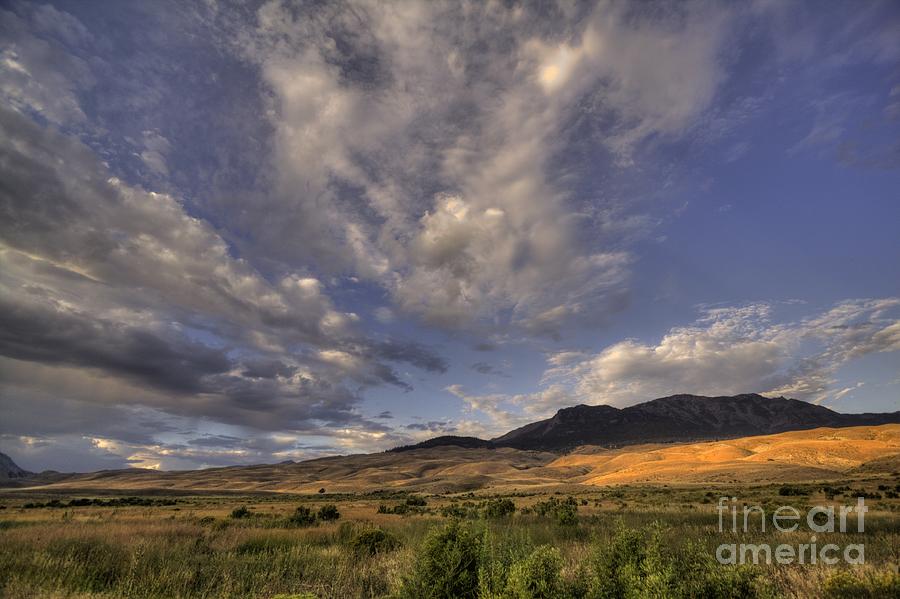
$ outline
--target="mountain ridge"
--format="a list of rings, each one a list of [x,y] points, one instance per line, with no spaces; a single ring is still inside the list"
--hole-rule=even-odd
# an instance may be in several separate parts
[[[782,397],[770,398],[757,394],[712,397],[686,394],[678,394],[648,401],[621,409],[606,405],[589,406],[584,404],[560,409],[551,418],[530,423],[489,440],[472,437],[445,436],[433,438],[417,444],[395,448],[390,451],[406,451],[419,448],[452,445],[463,447],[496,448],[507,447],[526,450],[564,452],[583,445],[610,447],[647,443],[667,443],[725,439],[828,427],[835,428],[900,423],[900,411],[888,413],[843,414],[815,404]]]
[[[20,479],[29,477],[34,474],[19,467],[9,456],[1,452],[0,453],[0,481],[7,481]]]

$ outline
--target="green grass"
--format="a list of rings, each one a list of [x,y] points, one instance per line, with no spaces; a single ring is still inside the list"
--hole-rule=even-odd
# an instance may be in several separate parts
[[[876,501],[866,519],[866,533],[818,534],[817,543],[866,543],[866,565],[857,567],[780,565],[728,567],[713,561],[719,543],[807,542],[808,533],[719,533],[715,504],[717,495],[734,495],[766,506],[790,503],[805,507],[825,501],[820,491],[810,488],[804,495],[779,495],[779,487],[719,490],[711,498],[706,490],[625,487],[596,490],[574,498],[530,494],[416,498],[392,497],[397,504],[416,508],[401,513],[377,513],[383,497],[352,496],[306,497],[179,497],[177,503],[131,501],[114,503],[65,500],[65,507],[24,508],[25,499],[8,499],[0,520],[0,597],[144,598],[309,597],[471,597],[475,599],[666,597],[895,597],[900,583],[900,521],[894,498]],[[301,514],[325,515],[298,526],[295,521],[299,506]]]

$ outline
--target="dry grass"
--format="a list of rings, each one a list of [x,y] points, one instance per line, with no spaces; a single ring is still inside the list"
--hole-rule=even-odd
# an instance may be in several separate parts
[[[208,597],[274,597],[279,594],[311,593],[318,597],[384,597],[398,591],[420,553],[421,542],[428,530],[447,521],[435,512],[447,505],[477,505],[477,496],[428,496],[428,513],[409,516],[376,513],[379,503],[398,504],[402,498],[270,496],[179,497],[175,506],[110,508],[94,507],[23,509],[24,502],[40,498],[15,496],[0,500],[8,508],[0,511],[0,596],[9,598],[42,597]],[[655,521],[663,524],[666,548],[676,554],[690,541],[711,555],[716,545],[731,537],[718,533],[714,503],[704,488],[621,487],[596,489],[577,497],[579,520],[576,526],[561,526],[551,519],[518,513],[505,521],[476,521],[501,544],[525,547],[551,545],[561,550],[563,580],[572,581],[582,574],[597,548],[608,545],[620,519],[629,529],[648,530]],[[866,542],[867,565],[853,575],[863,578],[895,572],[900,561],[900,499],[873,500],[865,535],[820,535],[819,542]],[[822,566],[768,566],[764,577],[782,596],[817,597],[835,569]],[[720,488],[713,495],[727,494],[768,505],[790,502],[802,507],[828,501],[817,488],[806,488],[809,495],[780,497],[776,486]],[[349,540],[364,527],[381,527],[401,540],[401,549],[371,556],[354,554]],[[315,509],[325,501],[337,502],[342,520],[307,528],[286,528],[285,518],[302,502]],[[548,498],[544,495],[512,496],[520,511]],[[900,479],[889,477],[865,481],[866,490],[900,483]],[[244,505],[255,515],[237,520],[228,517],[232,510]],[[741,543],[771,539],[771,532],[743,535]],[[808,542],[803,534],[780,536],[778,542]]]
[[[613,450],[588,449],[561,457],[549,464],[547,468],[578,467],[586,470],[581,482],[593,485],[638,483],[730,482],[737,479],[743,482],[806,481],[848,478],[848,471],[869,464],[883,463],[888,469],[894,464],[885,459],[900,455],[900,425],[891,424],[874,427],[825,428],[714,442],[668,445],[636,446]]]

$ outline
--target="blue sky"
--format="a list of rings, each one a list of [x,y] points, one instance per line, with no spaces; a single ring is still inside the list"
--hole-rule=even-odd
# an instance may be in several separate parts
[[[0,172],[0,314],[0,448],[28,469],[83,470],[118,467],[188,468],[380,450],[442,434],[494,436],[577,403],[625,406],[673,393],[784,395],[851,412],[900,410],[900,10],[895,2],[769,2],[542,3],[208,2],[10,2],[0,12]]]

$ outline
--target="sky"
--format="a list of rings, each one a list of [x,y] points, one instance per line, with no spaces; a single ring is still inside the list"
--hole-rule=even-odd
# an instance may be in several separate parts
[[[152,2],[3,2],[0,16],[0,449],[29,470],[81,471],[131,467],[179,469],[281,461],[382,450],[444,434],[495,436],[575,404],[629,405],[676,393],[719,395],[750,393],[797,398],[844,412],[900,411],[900,4],[893,2],[386,2],[245,2],[159,0]]]

